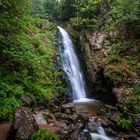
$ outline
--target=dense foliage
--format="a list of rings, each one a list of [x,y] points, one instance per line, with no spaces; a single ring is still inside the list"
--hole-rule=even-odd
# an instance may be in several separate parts
[[[125,25],[128,30],[128,32],[135,32],[139,33],[140,27],[139,19],[140,11],[140,4],[139,0],[132,1],[126,0],[114,0],[116,1],[108,0],[66,0],[54,1],[46,0],[47,5],[46,8],[49,13],[50,14],[55,18],[63,21],[67,21],[71,19],[72,18],[74,18],[72,24],[77,26],[78,22],[81,25],[81,23],[83,23],[82,25],[94,29],[99,29],[104,28],[108,30],[117,28],[123,25]],[[81,22],[81,20],[86,21],[86,22]],[[77,21],[77,24],[74,23]]]
[[[54,44],[55,39],[54,36],[54,32],[56,32],[56,28],[53,23],[42,19],[37,18],[32,18],[29,11],[30,11],[29,7],[30,7],[28,0],[19,1],[17,0],[6,0],[1,2],[0,7],[1,12],[0,19],[0,80],[0,120],[6,119],[11,120],[14,112],[19,107],[23,104],[22,99],[23,97],[27,97],[34,96],[38,104],[46,104],[53,96],[58,95],[58,91],[62,88],[62,83],[60,79],[62,75],[62,72],[56,69],[56,50]],[[38,11],[36,11],[37,16]],[[30,10],[34,11],[33,9]]]

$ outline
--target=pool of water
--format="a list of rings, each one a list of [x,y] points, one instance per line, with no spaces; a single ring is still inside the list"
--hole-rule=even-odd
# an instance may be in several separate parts
[[[82,114],[84,114],[88,116],[89,117],[91,117],[96,116],[97,112],[102,108],[104,107],[104,104],[102,102],[92,99],[85,98],[83,99],[74,101],[73,103],[76,109],[76,111]]]

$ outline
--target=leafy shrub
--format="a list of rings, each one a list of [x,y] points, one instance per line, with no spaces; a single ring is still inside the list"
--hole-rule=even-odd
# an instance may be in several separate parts
[[[129,130],[130,130],[133,123],[132,117],[128,116],[130,117],[125,117],[122,115],[121,114],[119,121],[118,122],[118,126],[122,128],[122,129]]]
[[[1,111],[0,119],[10,119],[18,106],[18,100],[23,96],[27,96],[31,95],[35,97],[37,104],[46,104],[50,100],[52,96],[58,92],[52,92],[62,88],[62,82],[60,82],[60,77],[62,77],[62,73],[55,69],[56,63],[56,49],[53,43],[54,39],[53,32],[57,30],[54,24],[44,20],[38,19],[34,19],[30,17],[27,17],[28,21],[25,26],[26,27],[21,29],[22,32],[12,32],[4,31],[8,34],[5,34],[0,35],[0,56],[1,54],[0,61],[0,100],[2,100],[1,105],[0,111]],[[11,103],[15,101],[15,106]],[[7,21],[10,26],[12,24],[8,21]],[[2,24],[2,28],[6,29]],[[9,101],[9,105],[7,105]]]
[[[52,132],[50,132],[46,130],[40,129],[41,130],[37,130],[36,133],[35,131],[31,137],[31,140],[46,140],[50,138],[54,139],[55,140],[60,140],[60,137],[54,133]]]
[[[6,120],[4,119],[11,120],[13,119],[13,115],[17,108],[20,107],[21,103],[21,101],[20,103],[17,99],[13,98],[3,98],[5,99],[0,99],[0,120]]]
[[[72,18],[70,19],[70,23],[71,23],[73,27],[82,26],[87,24],[88,20],[84,18],[78,17],[74,17],[76,18]]]
[[[133,95],[140,95],[140,85],[134,85],[133,88],[132,93],[133,91]]]

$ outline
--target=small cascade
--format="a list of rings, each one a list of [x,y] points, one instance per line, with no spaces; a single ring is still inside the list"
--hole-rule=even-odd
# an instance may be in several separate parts
[[[103,127],[100,126],[98,129],[99,134],[105,136],[106,136],[106,134],[103,128]]]
[[[107,137],[104,129],[102,129],[104,128],[100,126],[98,129],[98,133],[91,133],[92,140],[114,140],[114,139]]]
[[[62,28],[58,26],[58,28],[61,34],[62,40],[62,45],[60,44],[59,48],[59,52],[62,60],[63,68],[66,73],[67,74],[70,81],[71,86],[73,94],[73,100],[80,100],[86,98],[85,83],[82,73],[82,71],[80,67],[79,61],[77,57],[77,55],[75,51],[74,46],[67,32]]]
[[[94,133],[91,133],[92,140],[111,140],[113,139],[109,138],[106,136]]]

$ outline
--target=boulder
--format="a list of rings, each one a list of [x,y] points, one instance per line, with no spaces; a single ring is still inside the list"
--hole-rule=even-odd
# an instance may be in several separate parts
[[[36,112],[38,113],[34,114],[34,118],[37,124],[39,129],[45,129],[51,132],[53,132],[59,134],[61,133],[61,129],[63,125],[61,125],[63,124],[56,121],[55,120],[52,116],[52,118],[49,118],[48,122],[50,123],[47,123],[44,117],[41,112]],[[47,116],[51,116],[54,114],[48,114],[47,112]]]
[[[44,115],[43,117],[42,113],[38,113],[34,115],[33,115],[35,120],[38,126],[39,125],[43,125],[47,124],[45,118],[44,120]]]
[[[23,107],[22,107],[18,109],[15,114],[14,127],[14,131],[16,131],[16,138],[18,139],[22,139],[20,140],[24,139],[28,139],[32,133],[36,130],[37,126],[36,122],[35,121],[32,113],[29,108]]]
[[[87,124],[86,123],[86,128],[89,132],[94,133],[98,133],[99,128],[101,125],[101,124],[98,120],[98,118],[91,118]]]
[[[76,131],[73,133],[72,134],[70,138],[70,140],[92,140],[91,136],[89,132],[84,131],[78,132],[80,131]]]
[[[112,121],[117,123],[120,117],[119,112],[115,112],[110,118],[111,121],[112,119]]]

